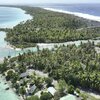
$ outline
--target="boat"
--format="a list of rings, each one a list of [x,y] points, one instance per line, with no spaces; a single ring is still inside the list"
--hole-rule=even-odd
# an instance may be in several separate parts
[[[5,90],[9,90],[9,87],[5,89]]]

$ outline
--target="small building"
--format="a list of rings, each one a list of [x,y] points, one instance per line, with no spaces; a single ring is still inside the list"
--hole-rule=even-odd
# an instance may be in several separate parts
[[[49,87],[47,90],[48,92],[54,96],[54,95],[56,91],[54,87]]]
[[[23,78],[29,76],[29,73],[27,72],[23,73],[21,73],[20,78]]]
[[[24,81],[22,79],[16,83],[20,84],[18,85],[23,85]]]
[[[39,97],[40,99],[42,91],[39,91],[34,94],[34,95]]]
[[[61,100],[77,100],[76,96],[72,95],[73,94],[69,94],[61,98],[59,99]]]
[[[36,89],[36,85],[34,83],[34,85],[30,87],[29,92],[29,94],[35,93],[34,92]]]

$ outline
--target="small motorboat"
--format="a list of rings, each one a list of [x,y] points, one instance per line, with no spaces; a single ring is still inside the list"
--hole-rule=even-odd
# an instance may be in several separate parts
[[[9,90],[9,87],[5,89],[5,90]]]

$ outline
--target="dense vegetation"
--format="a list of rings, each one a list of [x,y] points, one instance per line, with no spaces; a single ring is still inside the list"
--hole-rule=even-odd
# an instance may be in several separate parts
[[[99,26],[100,24],[100,23],[88,20],[71,15],[67,14],[61,13],[50,11],[45,10],[40,8],[30,7],[19,7],[21,8],[34,17],[32,18],[34,19],[29,20],[24,23],[23,22],[16,26],[12,29],[7,30],[8,33],[7,36],[6,40],[12,44],[13,45],[17,47],[21,47],[22,48],[24,47],[35,46],[36,43],[42,43],[61,42],[72,41],[82,39],[87,39],[94,38],[100,36],[100,29],[98,28],[92,28],[92,29],[89,27]]]
[[[65,80],[68,85],[72,85],[76,87],[79,86],[83,88],[90,89],[100,92],[100,54],[97,54],[96,50],[95,52],[95,48],[94,43],[87,42],[89,43],[85,44],[82,44],[79,46],[78,47],[74,45],[63,46],[56,48],[56,50],[55,51],[51,51],[47,49],[42,50],[44,51],[39,51],[36,53],[30,52],[26,54],[20,55],[16,58],[16,57],[11,59],[10,63],[10,67],[11,65],[13,69],[15,68],[13,64],[13,62],[17,62],[18,65],[20,65],[19,70],[18,68],[19,71],[15,73],[26,71],[23,69],[26,69],[26,66],[31,66],[31,69],[36,69],[41,71],[48,72],[50,77],[54,78],[54,79],[58,80],[60,79]],[[0,69],[3,73],[6,69],[7,71],[7,64],[3,64],[3,65]]]
[[[54,50],[44,49],[40,52],[38,45],[37,47],[38,51],[36,52],[32,52],[30,51],[21,55],[20,53],[18,57],[16,57],[9,59],[11,57],[5,58],[4,63],[0,65],[0,73],[4,74],[6,76],[6,80],[13,82],[12,87],[14,87],[15,88],[17,93],[22,95],[26,95],[26,91],[27,83],[31,83],[36,85],[37,89],[36,88],[36,92],[42,89],[43,84],[41,84],[46,82],[47,86],[51,86],[52,80],[53,79],[58,81],[63,80],[62,84],[67,83],[68,87],[66,92],[73,94],[75,89],[79,92],[79,90],[75,87],[94,90],[98,92],[100,92],[100,54],[96,52],[96,51],[94,43],[89,42],[85,44],[81,43],[81,45],[77,47],[76,45],[61,46],[59,47],[55,46]],[[8,32],[6,39],[11,44],[17,47],[21,47],[22,48],[26,47],[35,46],[37,42],[38,43],[41,43],[62,42],[86,39],[97,38],[95,37],[100,37],[100,28],[98,27],[100,23],[92,21],[91,21],[71,15],[55,12],[45,10],[40,8],[26,7],[19,7],[27,11],[27,13],[31,14],[33,17],[33,19],[19,24],[12,29],[0,29]],[[24,80],[27,78],[20,78],[21,74],[26,72],[28,69],[35,70],[33,69],[38,70],[49,74],[50,78],[43,78],[34,74],[30,76],[27,77],[28,80]],[[42,100],[46,100],[48,97],[48,100],[52,98],[50,94],[43,92],[40,98]],[[62,95],[62,87],[60,92],[58,90],[54,97],[54,98],[58,98],[54,100],[56,100],[65,95]],[[32,96],[29,98],[26,99],[28,100],[38,100],[40,99],[36,96]],[[23,81],[23,82],[20,86],[17,82]],[[99,47],[100,47],[100,43],[95,46]],[[63,88],[65,88],[65,85],[63,85]]]

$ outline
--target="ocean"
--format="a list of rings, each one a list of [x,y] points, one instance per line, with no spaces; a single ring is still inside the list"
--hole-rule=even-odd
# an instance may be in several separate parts
[[[45,9],[53,11],[67,13],[68,14],[72,14],[76,16],[91,20],[100,22],[100,4],[52,4],[50,5],[40,5],[39,7],[45,8]]]
[[[48,5],[44,4],[46,5],[41,5],[38,7],[47,8],[51,8],[65,11],[76,12],[81,13],[88,14],[96,16],[100,16],[100,4],[46,4]]]

